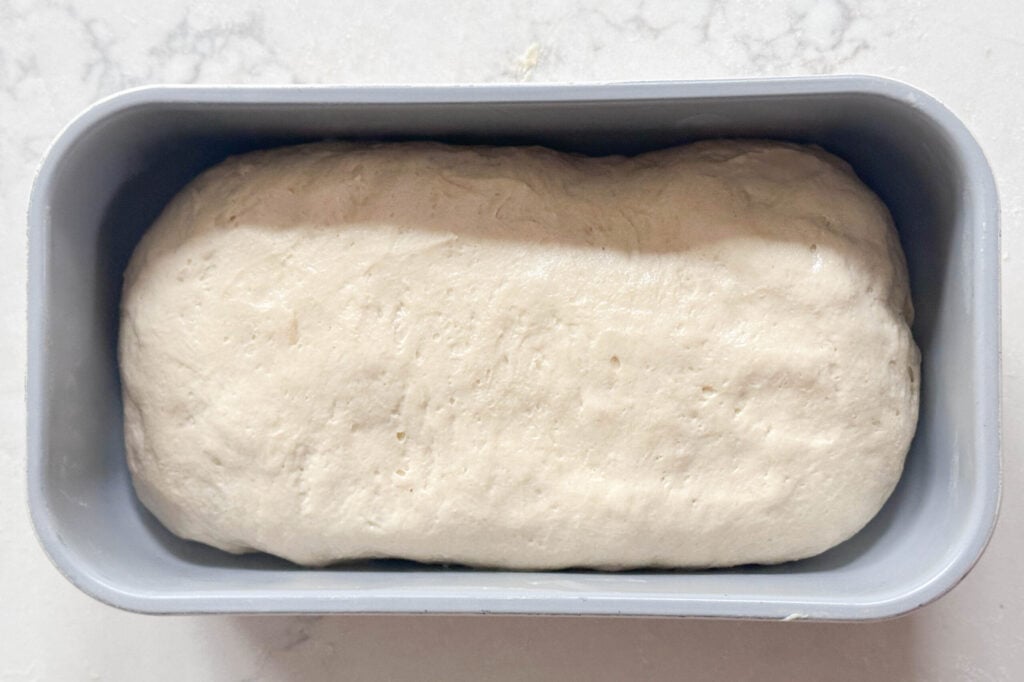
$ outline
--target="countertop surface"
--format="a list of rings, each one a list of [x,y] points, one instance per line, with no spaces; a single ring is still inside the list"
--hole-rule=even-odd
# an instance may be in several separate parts
[[[0,465],[0,682],[28,680],[135,680],[504,679],[1024,680],[1024,586],[1019,565],[1024,543],[1023,467],[1018,457],[1024,425],[1016,416],[1022,393],[1022,302],[1021,223],[1024,206],[1024,68],[1024,15],[1018,2],[791,0],[777,2],[708,0],[683,3],[658,0],[540,2],[350,2],[279,0],[268,2],[81,0],[0,0]],[[906,617],[866,625],[648,619],[408,616],[288,617],[152,617],[118,611],[81,594],[58,574],[39,548],[29,522],[25,494],[25,357],[26,205],[33,174],[51,140],[68,121],[89,104],[120,89],[152,83],[315,83],[338,84],[579,82],[801,75],[863,72],[901,79],[932,93],[965,121],[982,145],[996,173],[1003,214],[1004,493],[1000,521],[988,550],[972,573],[952,593]]]

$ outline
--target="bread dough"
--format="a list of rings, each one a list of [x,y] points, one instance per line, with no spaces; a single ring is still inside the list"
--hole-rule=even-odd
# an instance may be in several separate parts
[[[308,566],[371,556],[513,568],[708,566],[779,562],[817,554],[851,536],[874,516],[895,486],[917,421],[919,356],[908,327],[912,314],[904,260],[888,211],[843,162],[816,148],[756,141],[710,141],[632,157],[587,158],[539,148],[459,147],[425,143],[368,145],[328,142],[236,156],[202,174],[173,200],[137,248],[124,279],[120,341],[128,464],[140,499],[173,533],[233,552],[262,550]]]

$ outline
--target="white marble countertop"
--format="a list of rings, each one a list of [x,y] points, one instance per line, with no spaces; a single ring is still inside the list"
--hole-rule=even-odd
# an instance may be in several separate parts
[[[776,2],[729,0],[598,0],[477,2],[448,0],[433,3],[276,0],[272,2],[81,0],[1,0],[0,5],[0,371],[0,681],[45,680],[590,679],[757,679],[1024,680],[1024,586],[1018,565],[1024,546],[1024,469],[1017,453],[1024,441],[1024,422],[1015,419],[1024,386],[1022,359],[1024,266],[1018,262],[1024,206],[1024,66],[1024,11],[1015,1],[909,0],[788,0]],[[766,623],[640,619],[489,617],[150,617],[121,612],[82,595],[58,574],[38,547],[29,523],[25,497],[25,210],[32,175],[50,141],[65,123],[92,101],[120,89],[150,83],[399,83],[604,81],[816,74],[865,72],[903,79],[934,94],[965,121],[980,141],[996,172],[1003,208],[1005,470],[1002,515],[992,543],[976,569],[953,593],[907,617],[873,624]]]

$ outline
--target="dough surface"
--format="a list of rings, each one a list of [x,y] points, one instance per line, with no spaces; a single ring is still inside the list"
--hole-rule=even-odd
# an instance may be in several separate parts
[[[876,514],[900,476],[917,418],[919,355],[908,327],[912,311],[903,256],[885,205],[839,160],[815,148],[759,141],[709,141],[632,157],[585,158],[537,148],[454,147],[430,143],[373,145],[327,142],[236,156],[204,173],[176,196],[140,243],[125,275],[119,343],[128,463],[139,498],[173,533],[233,552],[265,551],[308,566],[372,556],[514,568],[708,566],[779,562],[818,554],[851,536]]]

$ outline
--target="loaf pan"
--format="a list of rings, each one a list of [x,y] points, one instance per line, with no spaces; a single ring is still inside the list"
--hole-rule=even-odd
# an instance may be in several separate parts
[[[982,552],[996,519],[1000,491],[999,206],[989,165],[975,141],[957,118],[932,98],[906,84],[869,77],[824,78],[561,86],[368,87],[153,87],[129,91],[101,101],[76,118],[53,143],[35,180],[29,210],[28,355],[28,480],[31,514],[40,542],[60,571],[84,592],[120,608],[151,613],[293,613],[390,612],[600,614],[791,619],[875,619],[905,613],[942,595],[963,578]],[[916,317],[914,333],[923,355],[920,421],[900,485],[878,516],[852,539],[818,557],[784,565],[703,571],[561,572],[504,572],[377,561],[319,569],[300,568],[266,555],[234,556],[171,536],[134,497],[124,457],[116,342],[121,275],[134,246],[168,200],[197,173],[233,153],[328,137],[383,140],[430,139],[459,143],[537,144],[590,154],[635,153],[703,138],[756,137],[815,143],[846,159],[887,204],[896,222],[909,263]]]

